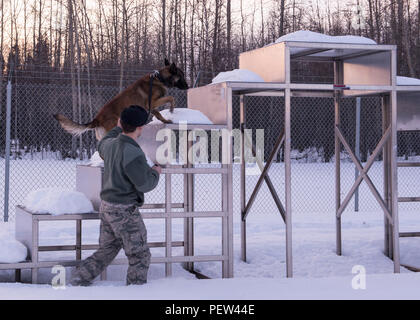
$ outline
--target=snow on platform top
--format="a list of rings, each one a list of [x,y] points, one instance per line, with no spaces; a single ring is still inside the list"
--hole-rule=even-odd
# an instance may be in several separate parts
[[[92,203],[83,193],[75,191],[55,188],[45,188],[31,191],[26,197],[24,203],[25,208],[33,213],[42,214],[60,215],[67,214],[79,214],[90,213],[94,211]]]
[[[397,81],[396,81],[398,86],[415,86],[420,85],[420,79],[408,77],[401,76],[397,76]]]
[[[274,42],[277,43],[289,41],[306,42],[329,43],[357,44],[378,44],[374,40],[364,37],[351,35],[339,36],[332,36],[310,31],[306,30],[300,30],[295,32],[287,34],[279,38]]]
[[[229,81],[248,82],[264,82],[264,80],[257,74],[249,70],[241,69],[235,69],[235,70],[224,72],[219,73],[212,81],[213,84],[218,83]]]
[[[103,167],[104,165],[104,161],[100,156],[98,151],[96,151],[91,157],[89,161],[88,165],[95,167]]]
[[[187,122],[189,124],[201,124],[210,125],[214,123],[205,115],[201,111],[185,108],[175,108],[171,114],[170,110],[166,110],[160,111],[163,117],[175,123]],[[148,125],[162,124],[162,122],[155,117]]]

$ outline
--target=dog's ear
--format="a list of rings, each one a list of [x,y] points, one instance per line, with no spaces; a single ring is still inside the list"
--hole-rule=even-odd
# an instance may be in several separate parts
[[[170,66],[170,70],[169,68],[170,73],[175,74],[177,73],[177,68],[175,64],[176,63],[172,63]]]
[[[170,64],[169,60],[168,60],[166,57],[164,61],[165,65],[165,66],[169,66]]]

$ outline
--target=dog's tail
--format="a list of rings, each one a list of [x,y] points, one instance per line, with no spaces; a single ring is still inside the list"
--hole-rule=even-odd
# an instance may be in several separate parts
[[[55,114],[54,117],[60,124],[63,129],[74,136],[79,136],[84,133],[97,127],[97,123],[96,119],[95,119],[89,123],[85,124],[79,124],[69,119],[63,115],[59,114]]]

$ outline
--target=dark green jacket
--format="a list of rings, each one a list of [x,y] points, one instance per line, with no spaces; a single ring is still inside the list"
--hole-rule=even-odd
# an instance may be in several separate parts
[[[158,172],[150,168],[147,163],[145,155],[140,147],[135,140],[125,135],[121,134],[122,128],[115,127],[105,135],[98,145],[98,150],[101,157],[104,161],[104,171],[102,185],[102,189],[100,195],[101,199],[111,203],[126,204],[136,204],[140,207],[144,202],[144,193],[151,191],[157,186],[159,180],[159,176]]]

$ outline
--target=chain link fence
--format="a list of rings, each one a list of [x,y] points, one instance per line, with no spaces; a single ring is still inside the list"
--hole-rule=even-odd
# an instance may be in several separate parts
[[[27,194],[34,189],[53,187],[69,189],[75,189],[76,166],[87,162],[96,150],[96,140],[94,131],[86,133],[81,138],[75,138],[63,130],[52,115],[60,113],[80,123],[89,123],[99,109],[103,105],[119,92],[118,87],[104,86],[91,87],[83,86],[78,95],[77,110],[74,111],[72,87],[68,85],[42,84],[25,84],[12,84],[11,125],[10,180],[5,182],[6,90],[4,85],[3,92],[0,117],[2,130],[0,144],[0,165],[1,193],[0,204],[3,216],[5,201],[5,189],[9,187],[9,204],[8,209],[10,220],[13,221],[14,211],[15,206],[22,203]],[[177,106],[186,106],[186,92],[170,89],[169,94],[175,97]]]
[[[88,123],[100,108],[120,91],[116,86],[90,86],[83,84],[76,92],[76,100],[71,84],[36,84],[14,82],[12,88],[10,181],[5,181],[5,157],[6,85],[2,86],[0,117],[1,126],[0,145],[0,177],[1,189],[0,208],[3,216],[5,187],[10,189],[8,212],[12,222],[15,206],[22,203],[25,197],[31,190],[48,187],[74,189],[75,185],[76,165],[87,162],[96,149],[96,140],[93,132],[86,133],[80,138],[73,138],[60,127],[53,115],[59,112],[80,123]],[[295,212],[314,212],[329,213],[335,211],[334,182],[334,104],[332,98],[292,98],[292,207]],[[247,129],[264,129],[264,155],[266,161],[284,125],[284,97],[245,97]],[[360,158],[364,163],[376,146],[382,135],[382,116],[380,99],[376,97],[361,98]],[[418,132],[399,132],[398,137],[398,153],[400,161],[420,161],[420,136]],[[353,149],[355,148],[356,124],[356,98],[347,98],[342,101],[341,115],[343,131]],[[401,196],[417,196],[420,168],[399,168],[399,192]],[[281,148],[269,173],[280,198],[284,200],[284,172],[283,153]],[[264,183],[251,211],[255,213],[277,213],[277,207]],[[341,150],[343,199],[355,179],[355,168],[346,152]],[[196,203],[200,206],[215,185],[220,185],[219,177],[208,177],[212,181],[196,176]],[[360,211],[374,211],[380,208],[363,182],[360,188]],[[379,191],[382,191],[382,157],[378,158],[371,170],[370,174]],[[239,214],[239,165],[234,165],[234,213]],[[250,165],[247,169],[248,198],[260,172]],[[177,107],[187,107],[186,92],[173,89],[168,93],[175,97]],[[239,129],[239,97],[233,97],[233,127]],[[419,210],[419,204],[406,203],[399,206],[408,210]],[[149,196],[149,202],[159,202],[161,195],[152,192]],[[177,201],[182,202],[182,192],[178,195],[174,192]],[[347,210],[354,210],[353,199]],[[219,205],[214,204],[215,208],[206,209],[216,210]]]
[[[334,102],[333,98],[292,97],[291,115],[292,181],[292,208],[294,213],[307,212],[330,214],[335,211],[335,175]],[[254,131],[253,139],[256,139],[255,129],[264,129],[264,160],[267,160],[277,139],[284,127],[284,97],[245,97],[246,113],[246,127]],[[382,109],[380,97],[362,97],[360,101],[360,160],[365,163],[382,137]],[[342,98],[340,112],[341,128],[353,151],[356,146],[356,98]],[[398,132],[398,161],[420,161],[420,132]],[[420,196],[420,168],[399,168],[399,196]],[[356,178],[356,169],[345,149],[341,145],[341,199],[345,198]],[[281,148],[268,174],[284,204],[285,190],[284,186],[285,172],[283,160],[283,148]],[[266,184],[264,182],[249,214],[277,213],[277,208]],[[359,188],[359,203],[357,207],[358,212],[379,211],[382,210],[366,184],[363,181]],[[383,190],[383,169],[381,153],[370,170],[369,175],[381,194]],[[247,198],[249,198],[258,180],[260,171],[250,165],[247,169]],[[240,111],[239,97],[236,97],[233,106],[234,127],[238,128]],[[399,203],[399,209],[409,211],[420,211],[420,203]],[[239,192],[239,170],[236,170],[234,185],[235,191]],[[356,207],[354,196],[346,210],[354,211]],[[239,212],[239,203],[235,201],[235,212]]]

